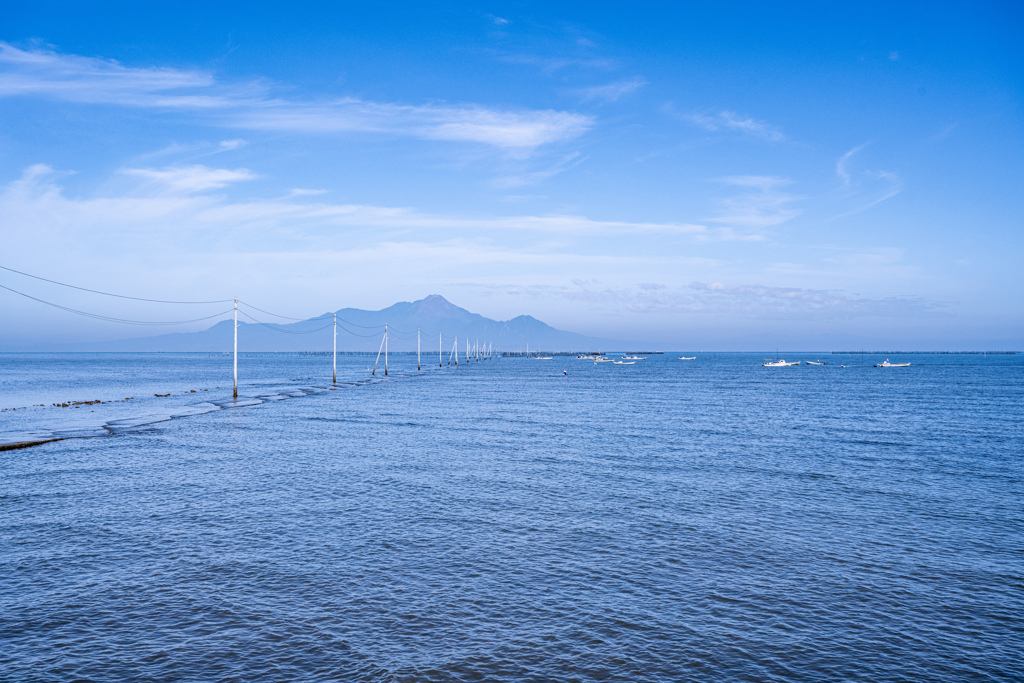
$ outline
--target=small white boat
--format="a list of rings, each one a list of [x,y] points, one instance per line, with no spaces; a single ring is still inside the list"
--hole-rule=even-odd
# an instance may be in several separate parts
[[[801,361],[793,362],[787,362],[783,359],[775,361],[767,361],[760,364],[764,367],[791,367],[800,365]]]
[[[609,363],[614,362],[614,360],[610,358],[604,357],[596,357],[595,356],[594,361],[595,364],[600,363]]]
[[[887,358],[883,363],[879,364],[875,364],[874,368],[875,367],[909,367],[912,363],[890,363]]]
[[[547,357],[537,356],[533,358],[537,360],[553,360],[553,357]]]
[[[630,360],[634,361],[639,360],[644,360],[647,358],[645,357],[636,356],[636,355],[632,356],[624,355],[623,357],[622,355],[622,360]]]
[[[825,365],[829,364],[827,362],[813,361],[806,361],[807,366],[808,365]]]
[[[635,361],[628,361],[630,362],[622,361],[614,361],[614,364],[619,365],[631,365],[635,364]]]
[[[697,358],[695,357],[679,357],[679,360],[694,360]]]

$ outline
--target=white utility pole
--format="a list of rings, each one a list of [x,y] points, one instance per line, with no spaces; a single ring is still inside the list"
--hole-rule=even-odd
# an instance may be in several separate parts
[[[237,306],[238,300],[236,296],[234,299],[234,359],[233,363],[234,365],[233,382],[233,398],[237,398],[238,393],[237,390],[237,355],[238,351],[237,336],[238,323],[237,320]]]
[[[333,362],[332,383],[336,383],[336,357],[337,335],[337,317],[335,312],[334,315],[333,345]]]
[[[370,374],[374,375],[378,364],[380,355],[385,343],[386,337],[386,332],[385,335],[382,339],[380,348],[379,348],[377,357],[376,357],[372,373]]]
[[[388,326],[386,322],[385,327],[385,334],[384,338],[385,348],[385,376],[389,375],[388,374]]]

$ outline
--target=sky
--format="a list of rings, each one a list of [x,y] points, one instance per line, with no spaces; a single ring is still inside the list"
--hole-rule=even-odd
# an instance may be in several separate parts
[[[302,319],[345,307],[376,309],[434,294],[493,319],[530,314],[560,329],[609,338],[645,339],[678,349],[1024,349],[1024,124],[1024,6],[1017,3],[615,3],[77,3],[5,3],[0,37],[0,265],[81,287],[152,299],[200,301],[240,298],[266,310]],[[111,299],[0,270],[0,285],[53,303],[109,317],[150,321],[208,320],[173,327],[124,325],[75,315],[0,288],[0,349],[205,329],[226,304],[174,305]]]

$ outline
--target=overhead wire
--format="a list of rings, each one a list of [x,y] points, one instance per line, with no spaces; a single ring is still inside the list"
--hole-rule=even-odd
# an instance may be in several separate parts
[[[194,319],[178,321],[141,321],[128,319],[124,319],[87,312],[58,304],[29,295],[1,284],[0,288],[49,306],[62,310],[95,319],[124,324],[145,325],[179,325],[192,323],[207,320],[231,313],[231,309],[208,316]]]
[[[261,309],[239,299],[238,303],[258,311],[265,314],[284,319],[301,322],[307,319],[304,319],[291,317],[278,314]],[[338,320],[352,326],[367,329],[384,329],[382,324],[370,326],[361,325],[339,318]]]
[[[274,323],[267,323],[259,320],[251,316],[244,311],[238,311],[244,316],[256,323],[277,332],[288,334],[311,334],[328,328],[332,326],[333,322],[318,328],[311,330],[305,330],[301,331],[295,330],[289,330],[281,329],[280,324]]]
[[[305,319],[289,317],[267,311],[247,303],[239,299],[238,303],[248,307],[265,314],[284,319],[301,322],[305,320]]]
[[[112,297],[153,303],[194,305],[220,303],[231,303],[232,299],[201,301],[180,301],[143,298],[111,293],[82,287],[34,275],[8,267],[0,265],[1,269],[21,275],[43,281],[78,290]]]
[[[251,316],[244,311],[238,311],[244,316],[256,323],[277,332],[288,334],[310,334],[330,328],[334,324],[333,320],[325,325],[311,330],[299,331],[282,329],[280,324],[263,322]],[[354,336],[368,338],[376,338],[379,334],[360,334],[347,329],[342,325],[337,326],[347,333]]]

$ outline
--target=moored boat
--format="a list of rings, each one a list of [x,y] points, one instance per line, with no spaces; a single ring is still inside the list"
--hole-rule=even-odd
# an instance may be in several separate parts
[[[909,367],[912,363],[890,363],[888,358],[883,363],[875,364],[874,367],[880,367],[884,368],[889,367]]]

